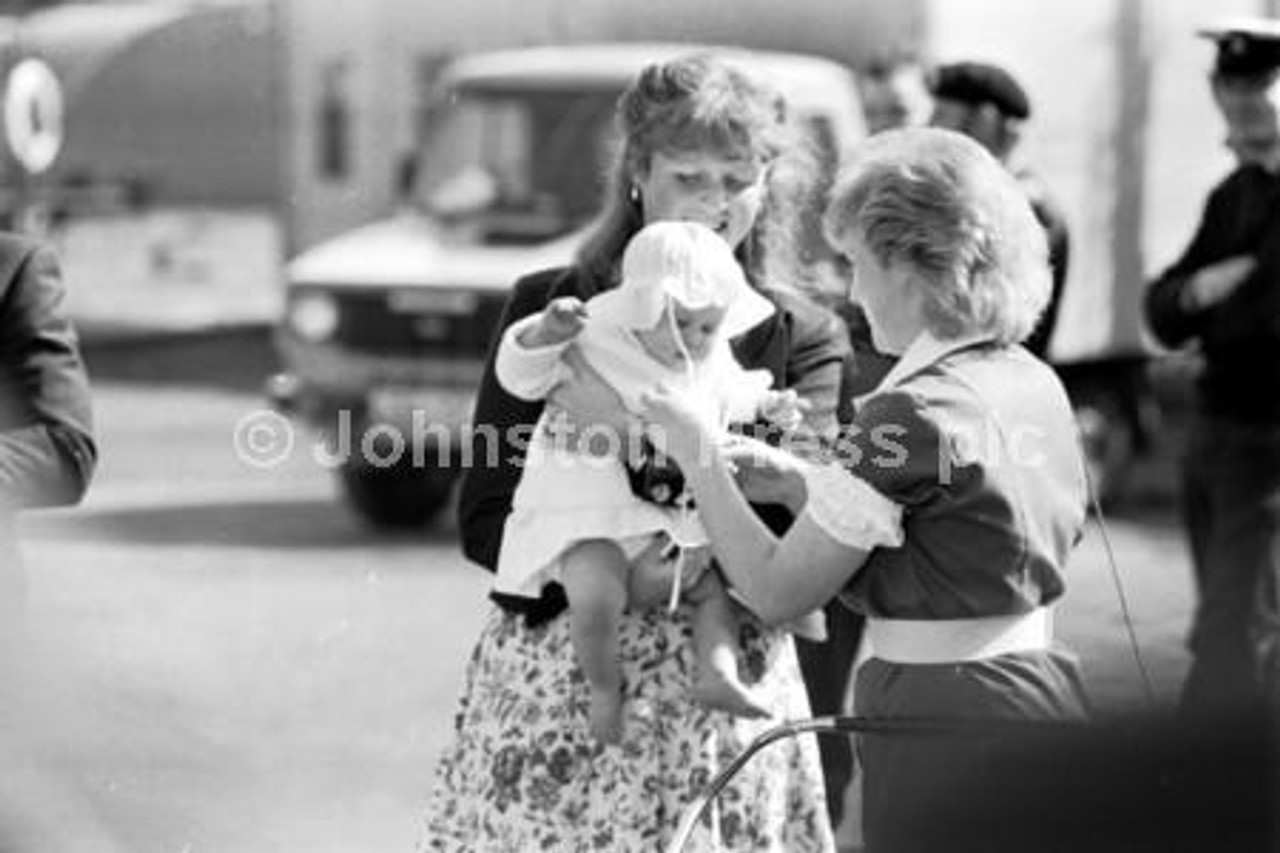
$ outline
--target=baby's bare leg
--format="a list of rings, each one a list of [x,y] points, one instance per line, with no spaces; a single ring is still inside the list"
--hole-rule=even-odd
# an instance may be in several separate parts
[[[618,657],[618,623],[627,603],[627,574],[629,565],[623,552],[616,543],[606,540],[588,540],[574,544],[562,557],[562,580],[569,603],[570,634],[576,657],[590,686],[591,698],[590,721],[593,734],[602,741],[616,744],[622,737],[622,677]]]
[[[768,717],[769,711],[758,696],[740,680],[738,668],[739,623],[734,604],[727,593],[717,571],[711,569],[705,573],[688,597],[694,605],[693,638],[698,669],[693,691],[696,700],[708,706],[745,717]]]

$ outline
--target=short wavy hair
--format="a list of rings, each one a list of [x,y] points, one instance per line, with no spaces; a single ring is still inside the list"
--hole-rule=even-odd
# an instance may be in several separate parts
[[[974,334],[990,335],[1002,343],[1020,342],[1030,334],[1050,298],[1051,280],[1046,236],[1032,210],[1025,190],[1008,170],[976,142],[961,134],[936,128],[913,128],[885,132],[867,140],[855,149],[837,181],[824,215],[824,231],[837,249],[857,233],[881,265],[910,264],[924,286],[925,324],[936,337],[948,339]]]
[[[631,196],[634,179],[647,173],[655,153],[712,151],[729,159],[745,159],[768,165],[764,198],[754,226],[736,252],[750,283],[759,288],[780,283],[796,284],[805,276],[801,228],[807,214],[821,206],[821,165],[811,146],[797,130],[783,94],[749,69],[749,59],[712,51],[694,51],[667,61],[654,63],[644,68],[618,101],[615,117],[619,140],[607,182],[602,210],[577,258],[590,279],[606,287],[616,282],[618,264],[626,243],[645,224],[641,202]]]

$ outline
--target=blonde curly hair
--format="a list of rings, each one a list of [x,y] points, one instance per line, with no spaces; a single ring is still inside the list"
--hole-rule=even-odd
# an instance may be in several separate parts
[[[1030,334],[1050,298],[1051,280],[1046,237],[1020,184],[1011,173],[979,144],[961,134],[936,128],[914,128],[886,132],[869,139],[855,150],[835,186],[823,219],[827,239],[839,248],[857,233],[881,265],[909,264],[924,285],[924,318],[929,331],[943,340],[973,334],[989,335],[1002,343],[1020,342]]]

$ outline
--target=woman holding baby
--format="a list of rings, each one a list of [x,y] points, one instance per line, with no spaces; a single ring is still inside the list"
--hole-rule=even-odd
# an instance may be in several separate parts
[[[1085,713],[1075,664],[1051,645],[1050,605],[1063,593],[1063,566],[1084,521],[1084,482],[1069,405],[1054,373],[1019,347],[1048,298],[1049,276],[1043,237],[1016,187],[982,149],[945,130],[913,130],[877,136],[858,151],[827,210],[828,238],[850,259],[855,299],[867,314],[877,348],[901,357],[886,380],[856,407],[856,417],[813,458],[814,435],[831,437],[845,340],[831,316],[777,288],[802,275],[787,251],[793,201],[809,197],[805,188],[781,185],[804,172],[776,166],[795,150],[779,97],[730,62],[700,54],[646,68],[618,105],[622,143],[604,213],[575,266],[528,276],[516,284],[503,323],[506,328],[567,296],[583,304],[617,285],[624,248],[646,224],[672,219],[705,225],[732,247],[748,282],[772,303],[774,311],[731,343],[742,368],[769,370],[776,388],[792,388],[808,405],[803,455],[747,439],[732,440],[675,389],[657,385],[629,409],[570,346],[560,355],[569,371],[544,400],[522,400],[504,391],[490,364],[477,405],[476,425],[492,425],[503,439],[501,467],[469,471],[460,504],[461,537],[468,556],[493,570],[498,565],[530,428],[549,406],[566,413],[570,425],[610,423],[620,436],[641,428],[680,467],[718,567],[690,573],[689,600],[711,573],[740,600],[737,656],[742,683],[764,716],[722,710],[698,700],[691,607],[665,608],[673,564],[667,535],[653,535],[629,555],[627,598],[608,657],[621,673],[617,727],[592,716],[601,693],[580,668],[564,587],[552,573],[537,594],[499,594],[467,668],[454,741],[439,761],[422,850],[660,850],[670,840],[682,810],[749,741],[776,721],[808,716],[791,637],[777,628],[837,597],[868,616],[872,655],[858,672],[857,713],[888,718],[1061,718]],[[735,778],[694,840],[700,850],[833,851],[816,746],[806,738],[771,745]],[[954,772],[947,753],[908,738],[864,741],[866,839],[870,850],[906,849],[929,818],[919,810],[932,781]],[[1033,435],[1016,459],[991,459],[950,435],[1008,436]],[[780,523],[749,502],[786,507]]]
[[[454,741],[440,760],[421,847],[425,850],[658,850],[670,840],[682,809],[726,763],[776,720],[806,716],[809,710],[790,638],[742,611],[733,655],[752,713],[735,713],[701,700],[694,630],[698,592],[687,588],[674,612],[668,610],[669,573],[681,562],[695,587],[710,574],[669,551],[666,535],[650,535],[637,553],[626,547],[632,568],[625,612],[610,611],[612,654],[621,677],[616,708],[583,671],[574,647],[574,607],[553,574],[533,598],[526,587],[502,587],[467,668]],[[532,274],[516,283],[501,325],[506,329],[567,297],[592,309],[592,299],[619,286],[624,250],[646,225],[672,220],[703,226],[731,248],[743,278],[764,305],[732,341],[732,356],[745,371],[765,371],[775,390],[792,389],[804,402],[809,429],[831,431],[847,342],[838,319],[788,290],[805,272],[794,254],[797,205],[812,197],[818,169],[803,158],[781,96],[737,63],[711,54],[693,54],[646,68],[619,101],[616,118],[621,141],[602,214],[573,267]],[[492,570],[499,565],[532,429],[548,407],[567,412],[574,425],[610,424],[618,435],[630,434],[636,416],[571,347],[562,356],[574,377],[551,390],[548,401],[520,399],[504,389],[491,362],[479,393],[474,423],[499,439],[499,467],[469,470],[460,497],[460,533],[466,555]],[[720,806],[715,825],[699,831],[699,849],[833,851],[816,745],[806,740],[779,746],[742,776]],[[659,328],[637,330],[660,349],[666,340],[697,348],[705,300],[696,298],[670,312],[656,308],[652,319],[692,323],[674,336]],[[780,530],[786,519],[776,512],[769,520]],[[641,470],[637,482],[656,477]]]

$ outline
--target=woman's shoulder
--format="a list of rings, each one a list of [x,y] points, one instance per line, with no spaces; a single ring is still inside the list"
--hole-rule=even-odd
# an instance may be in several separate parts
[[[793,323],[797,318],[802,322],[826,321],[829,316],[834,316],[834,312],[824,306],[813,296],[795,287],[775,285],[761,288],[760,292],[773,303],[777,311],[774,317]]]
[[[956,359],[948,357],[928,365],[902,378],[890,387],[862,398],[856,409],[855,422],[862,430],[892,430],[916,445],[937,446],[959,434],[967,434],[980,425],[988,422],[997,410],[1007,408],[1003,403],[1011,396],[1026,395],[1021,389],[1014,395],[1000,387],[1011,378],[1019,376],[1017,372],[1004,373],[999,364],[987,359]]]
[[[853,438],[860,443],[876,444],[890,440],[895,447],[904,446],[913,451],[928,449],[936,450],[943,442],[945,416],[936,399],[909,386],[902,386],[876,393],[861,400],[853,421],[847,429],[845,440]]]
[[[767,287],[760,292],[775,305],[775,312],[737,339],[740,352],[757,352],[780,343],[794,355],[798,353],[812,353],[839,359],[844,357],[850,349],[848,335],[843,322],[835,313],[804,292],[793,288]]]
[[[1025,417],[1067,419],[1074,426],[1074,418],[1065,388],[1055,369],[1018,346],[991,345],[962,351],[940,361],[919,376],[915,391],[940,405],[948,405],[952,408],[976,409],[980,413],[1000,412]]]
[[[858,406],[856,422],[865,423],[883,420],[925,420],[929,418],[928,403],[925,397],[911,384],[905,384],[872,393],[861,399]]]
[[[841,465],[891,500],[904,506],[920,506],[936,498],[947,486],[941,474],[949,468],[946,459],[948,443],[940,415],[929,401],[906,386],[878,392],[860,402],[852,422],[843,429],[834,447],[835,458]]]
[[[582,273],[577,266],[560,266],[537,270],[523,275],[517,279],[512,288],[512,294],[530,298],[536,295],[542,295],[548,298],[563,295],[571,295],[581,287]]]

